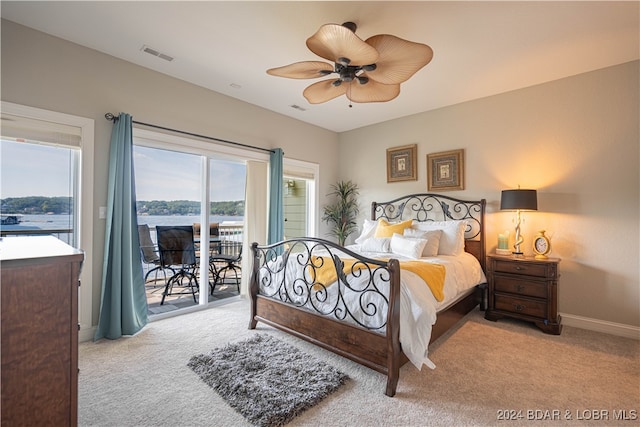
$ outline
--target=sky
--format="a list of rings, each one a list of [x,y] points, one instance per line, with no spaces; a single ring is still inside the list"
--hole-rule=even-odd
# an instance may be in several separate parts
[[[72,191],[69,184],[69,179],[71,175],[72,155],[71,150],[49,146],[9,141],[3,139],[0,148],[0,198],[35,196],[55,197],[60,196],[70,196]]]
[[[0,198],[34,196],[54,197],[71,195],[70,182],[72,159],[72,150],[64,148],[2,140],[0,152]],[[200,200],[200,156],[134,146],[134,168],[136,175],[136,195],[138,200]],[[243,163],[212,159],[210,163],[212,169],[211,201],[243,200],[245,187],[245,167]]]
[[[138,146],[134,146],[134,165],[136,176],[136,195],[138,200],[200,200],[200,168],[201,156]],[[245,177],[246,169],[244,163],[210,159],[211,177],[211,201],[244,200],[245,190]]]

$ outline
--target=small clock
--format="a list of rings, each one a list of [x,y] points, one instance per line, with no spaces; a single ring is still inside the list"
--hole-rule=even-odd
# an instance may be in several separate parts
[[[548,259],[547,254],[550,252],[551,248],[550,240],[548,238],[545,234],[545,230],[540,230],[536,236],[533,241],[533,250],[535,254],[535,259]]]

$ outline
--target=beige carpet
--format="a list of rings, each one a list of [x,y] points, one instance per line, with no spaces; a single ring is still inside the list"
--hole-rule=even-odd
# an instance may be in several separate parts
[[[292,421],[289,426],[479,426],[501,425],[636,426],[640,415],[640,343],[634,340],[565,327],[561,336],[547,336],[529,324],[508,320],[493,322],[484,320],[480,311],[474,311],[456,328],[432,345],[431,356],[438,368],[419,371],[409,364],[402,368],[396,398],[384,396],[385,376],[261,324],[257,331],[271,334],[347,373],[353,379],[339,390]],[[191,356],[250,336],[257,332],[248,330],[249,304],[243,300],[204,311],[151,323],[133,338],[80,344],[79,407],[79,425],[87,426],[244,426],[249,424],[186,366]],[[636,415],[636,420],[616,420],[623,412],[627,419]],[[553,419],[543,421],[531,420],[545,415]],[[499,421],[502,414],[516,420]]]

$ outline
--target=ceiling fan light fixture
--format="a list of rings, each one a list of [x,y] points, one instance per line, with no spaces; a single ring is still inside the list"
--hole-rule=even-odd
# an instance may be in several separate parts
[[[338,79],[332,82],[333,87],[334,86],[337,87],[341,85],[343,80],[339,79]]]

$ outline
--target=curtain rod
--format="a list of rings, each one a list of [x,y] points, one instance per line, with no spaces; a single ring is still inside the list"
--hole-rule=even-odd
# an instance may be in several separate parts
[[[182,134],[196,137],[215,141],[234,145],[239,146],[246,148],[263,151],[270,153],[274,153],[274,150],[249,145],[232,141],[222,139],[198,134],[169,128],[137,121],[133,120],[132,119],[132,123],[154,128]],[[106,113],[105,116],[106,119],[114,122],[118,120],[118,117],[111,113]]]

